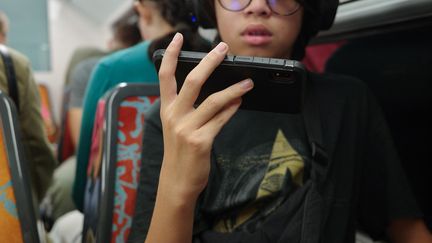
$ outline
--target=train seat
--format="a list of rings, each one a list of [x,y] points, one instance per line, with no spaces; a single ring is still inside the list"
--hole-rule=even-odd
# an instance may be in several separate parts
[[[101,170],[99,173],[89,173],[93,181],[98,181],[95,177],[100,178],[100,190],[95,190],[99,196],[99,206],[98,215],[92,218],[97,218],[96,227],[95,222],[90,226],[84,223],[85,227],[91,227],[97,242],[126,242],[132,222],[132,218],[134,213],[136,194],[139,180],[139,172],[141,160],[141,152],[143,131],[143,127],[145,119],[145,113],[157,99],[159,95],[159,86],[146,84],[120,84],[109,92],[105,99],[103,107],[103,119],[96,118],[96,122],[104,122],[103,126],[95,124],[96,129],[104,128],[100,149],[94,149],[93,152],[100,151],[101,157],[95,156],[89,171]]]
[[[32,202],[30,183],[29,178],[28,163],[26,163],[20,137],[20,133],[18,127],[17,111],[14,104],[7,95],[0,91],[0,219],[0,234],[3,242],[15,242],[36,243],[40,242],[37,225],[37,220],[34,206]]]

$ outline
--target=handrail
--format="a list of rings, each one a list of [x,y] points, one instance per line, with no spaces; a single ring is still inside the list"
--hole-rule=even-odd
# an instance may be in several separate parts
[[[332,41],[352,36],[356,36],[356,33],[362,35],[366,35],[370,33],[376,33],[376,31],[383,28],[384,31],[393,28],[402,29],[401,25],[406,23],[407,28],[412,28],[415,21],[415,26],[428,24],[432,26],[432,0],[358,0],[356,1],[348,2],[340,5],[336,17],[334,25],[330,30],[322,32],[312,41],[316,43]]]

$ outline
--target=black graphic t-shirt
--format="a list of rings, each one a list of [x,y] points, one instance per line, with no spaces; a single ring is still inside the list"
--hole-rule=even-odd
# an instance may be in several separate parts
[[[319,106],[319,114],[322,124],[323,140],[330,163],[327,176],[332,186],[330,191],[323,187],[322,199],[331,203],[328,207],[328,214],[320,233],[322,242],[331,243],[354,242],[355,231],[359,228],[376,239],[383,239],[388,225],[391,220],[403,218],[418,218],[422,216],[410,190],[381,110],[367,88],[362,82],[345,76],[309,74],[308,85],[316,90],[314,99]],[[282,235],[277,241],[272,241],[267,238],[269,231],[278,232],[286,225],[279,225],[275,219],[273,225],[259,226],[265,218],[272,219],[278,218],[278,208],[283,208],[283,200],[289,202],[307,183],[310,152],[303,122],[301,116],[279,115],[270,113],[242,111],[236,114],[216,138],[212,153],[211,173],[208,186],[200,198],[196,212],[196,223],[194,229],[200,242],[291,242]],[[147,116],[144,132],[142,162],[134,217],[128,242],[141,242],[145,240],[153,212],[163,154],[163,138],[158,104],[156,104]],[[247,232],[249,239],[242,239],[237,232]],[[258,229],[260,238],[248,233]],[[227,234],[211,232],[235,232]]]
[[[235,230],[243,230],[254,231],[254,228],[276,209],[287,196],[303,183],[305,165],[308,161],[309,151],[301,115],[280,114],[240,110],[222,130],[215,140],[212,153],[212,168],[208,186],[200,204],[202,216],[209,221],[211,228],[218,232],[231,232]],[[251,135],[255,135],[253,140]]]

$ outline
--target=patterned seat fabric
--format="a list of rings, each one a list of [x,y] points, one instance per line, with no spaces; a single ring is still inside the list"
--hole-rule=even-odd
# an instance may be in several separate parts
[[[64,162],[66,160],[71,156],[75,155],[75,145],[73,144],[72,137],[70,129],[70,124],[68,110],[69,112],[69,103],[70,91],[66,86],[63,93],[63,98],[61,112],[60,116],[61,120],[60,125],[58,129],[57,150],[57,158],[60,163]]]
[[[44,125],[47,135],[49,142],[52,144],[56,143],[57,137],[57,127],[54,121],[53,116],[51,101],[49,94],[49,91],[47,86],[43,84],[38,84],[38,88],[41,101],[41,113],[43,120]]]
[[[105,96],[98,101],[95,117],[92,136],[91,146],[87,171],[87,178],[85,190],[84,203],[83,211],[84,215],[83,236],[88,242],[92,242],[95,240],[88,240],[96,238],[97,226],[99,222],[99,212],[98,208],[100,207],[101,194],[100,167],[102,162],[103,140],[103,125],[105,121],[105,105],[106,103]]]
[[[112,230],[111,242],[126,242],[131,226],[135,207],[136,193],[139,180],[139,172],[141,160],[141,151],[142,145],[143,127],[145,119],[144,114],[150,107],[158,97],[154,96],[145,97],[145,96],[133,97],[129,97],[122,102],[118,111],[118,115],[119,119],[117,123],[118,127],[117,144],[116,174],[115,183],[115,191]]]
[[[89,157],[89,161],[87,171],[87,176],[98,177],[100,170],[100,165],[102,162],[103,140],[103,125],[105,121],[105,108],[106,100],[101,98],[98,102],[95,117],[93,129],[92,139],[90,152]]]
[[[24,155],[24,148],[21,143],[19,129],[18,114],[15,106],[12,100],[0,90],[0,242],[13,242],[39,243],[42,236],[38,234],[37,219],[31,193],[30,180],[28,164]]]
[[[12,185],[11,177],[8,164],[6,150],[5,145],[3,141],[3,136],[2,129],[0,126],[0,220],[0,235],[2,239],[1,242],[23,242],[20,223],[19,220],[16,207],[16,201]]]

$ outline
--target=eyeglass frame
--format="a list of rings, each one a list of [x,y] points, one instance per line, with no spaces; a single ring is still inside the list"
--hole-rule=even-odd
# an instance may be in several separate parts
[[[272,12],[278,15],[283,16],[290,16],[296,13],[302,6],[301,2],[297,0],[294,0],[297,4],[296,8],[294,10],[287,14],[282,14],[275,11],[269,1],[271,0],[266,0],[267,5],[268,5]],[[238,12],[242,11],[248,7],[251,3],[254,0],[249,0],[249,2],[243,7],[237,10],[234,10],[230,9],[223,4],[222,5],[222,0],[218,0],[218,2],[222,8],[223,8],[228,11],[234,12]]]

